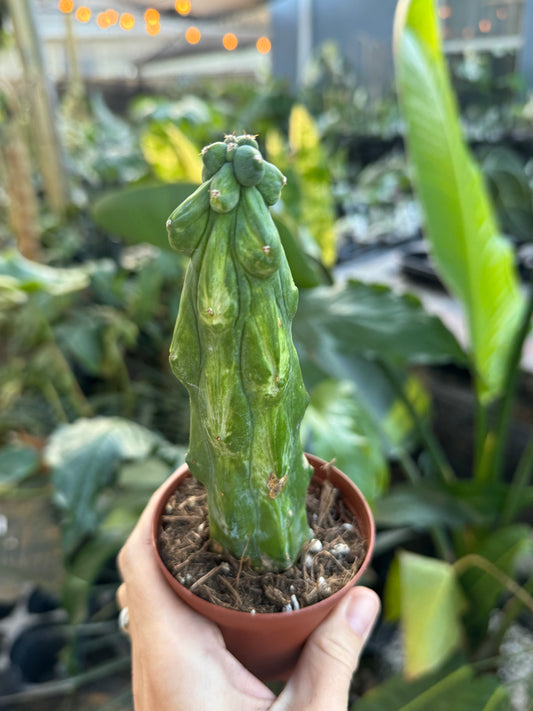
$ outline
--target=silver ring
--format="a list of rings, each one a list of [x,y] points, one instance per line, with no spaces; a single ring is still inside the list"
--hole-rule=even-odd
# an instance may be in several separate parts
[[[118,624],[120,631],[124,634],[129,636],[129,612],[128,607],[123,607],[120,611],[118,618]]]

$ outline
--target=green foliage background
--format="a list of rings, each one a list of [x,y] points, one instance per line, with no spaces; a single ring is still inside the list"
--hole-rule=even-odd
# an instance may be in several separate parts
[[[305,449],[338,463],[371,500],[378,528],[376,555],[368,580],[384,597],[387,618],[377,632],[401,639],[400,668],[382,670],[384,642],[362,661],[370,690],[354,686],[355,710],[450,708],[478,711],[508,708],[514,685],[505,682],[506,637],[511,629],[533,630],[532,486],[533,444],[529,440],[515,472],[504,472],[504,464],[513,393],[516,389],[521,341],[527,335],[532,306],[522,294],[513,260],[531,231],[531,195],[526,160],[513,147],[492,145],[495,138],[533,130],[525,101],[499,105],[495,110],[461,105],[462,123],[441,50],[434,4],[429,0],[401,0],[397,16],[395,44],[399,105],[394,98],[371,101],[330,45],[320,54],[307,87],[296,97],[274,82],[256,88],[238,83],[198,86],[194,93],[171,98],[137,97],[123,117],[114,116],[98,96],[79,108],[65,100],[62,109],[62,138],[67,151],[73,198],[67,214],[59,217],[41,203],[37,220],[40,261],[28,261],[16,251],[16,234],[3,224],[0,233],[0,494],[3,502],[38,499],[51,508],[61,533],[63,586],[58,592],[73,628],[62,652],[63,673],[83,684],[85,674],[113,670],[78,653],[87,643],[87,629],[99,640],[98,623],[115,620],[114,592],[119,581],[113,560],[152,491],[184,460],[189,416],[186,394],[168,370],[168,349],[181,292],[184,264],[167,249],[165,218],[198,181],[199,148],[238,128],[258,132],[260,144],[273,162],[283,154],[289,185],[273,212],[301,298],[293,332],[311,402],[301,427]],[[469,337],[464,347],[415,297],[380,285],[338,280],[334,266],[342,248],[342,233],[354,211],[364,238],[381,240],[395,230],[398,205],[418,205],[439,274],[464,307]],[[455,472],[432,426],[433,404],[426,384],[445,367],[472,379],[476,413],[471,472]],[[376,160],[366,164],[361,147],[375,140],[381,152]],[[127,659],[127,650],[118,644],[112,662]],[[407,155],[394,143],[405,130]],[[502,229],[513,232],[512,243],[503,238]]]

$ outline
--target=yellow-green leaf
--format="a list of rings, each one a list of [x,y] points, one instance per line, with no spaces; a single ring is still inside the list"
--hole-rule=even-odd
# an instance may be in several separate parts
[[[407,678],[416,678],[436,668],[443,663],[460,644],[462,629],[460,619],[463,603],[453,567],[444,561],[402,551],[398,557],[397,567],[393,567],[391,576],[387,583],[386,599],[389,619],[397,618],[399,612],[401,623],[405,658],[404,673]]]
[[[202,162],[199,149],[195,146],[179,128],[170,122],[162,124],[156,123],[150,126],[141,137],[141,145],[143,153],[147,161],[153,168],[157,176],[165,182],[172,182],[181,180],[197,184],[201,184]]]
[[[394,42],[397,83],[401,109],[405,122],[408,151],[413,168],[415,185],[425,215],[426,233],[439,274],[464,308],[470,339],[471,357],[479,396],[487,402],[500,395],[503,387],[507,360],[523,309],[523,301],[511,246],[501,235],[480,170],[471,155],[462,136],[455,99],[442,53],[435,2],[431,0],[399,0],[395,19]]]

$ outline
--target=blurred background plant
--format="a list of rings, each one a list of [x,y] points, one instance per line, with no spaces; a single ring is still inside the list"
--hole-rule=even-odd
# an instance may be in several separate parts
[[[301,297],[293,332],[311,402],[301,429],[306,449],[336,462],[370,498],[378,526],[376,559],[367,579],[385,598],[386,614],[366,653],[351,692],[356,709],[448,708],[452,693],[456,709],[527,709],[532,697],[533,622],[531,360],[519,378],[520,353],[531,316],[525,283],[531,274],[532,103],[512,66],[506,73],[483,53],[452,58],[449,63],[465,137],[485,176],[487,192],[463,143],[435,27],[435,9],[431,0],[412,0],[397,27],[396,66],[400,104],[392,87],[377,95],[360,81],[336,44],[322,45],[299,88],[271,78],[198,77],[170,90],[140,90],[112,110],[114,91],[94,92],[74,73],[51,108],[66,185],[62,196],[50,197],[36,148],[39,138],[30,96],[4,80],[0,86],[0,169],[2,174],[0,248],[0,561],[3,570],[0,605],[0,704],[43,709],[61,699],[66,708],[131,709],[128,642],[117,633],[114,593],[119,582],[114,559],[150,494],[183,459],[188,427],[188,397],[168,370],[168,349],[179,302],[183,264],[168,248],[164,223],[171,211],[200,182],[200,148],[234,130],[256,132],[263,151],[288,176],[288,184],[273,211]],[[492,227],[485,236],[470,219],[472,215]],[[479,271],[482,253],[494,271]],[[463,303],[467,320],[457,318],[456,303]],[[454,140],[444,142],[443,116]],[[510,240],[504,244],[498,235],[498,222]],[[457,181],[443,185],[453,166]],[[420,186],[435,188],[429,197]]]

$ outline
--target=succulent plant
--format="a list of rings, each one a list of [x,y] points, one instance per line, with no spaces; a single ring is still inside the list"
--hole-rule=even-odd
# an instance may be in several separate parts
[[[299,428],[308,400],[290,330],[299,297],[269,207],[277,201],[286,179],[276,167],[264,160],[252,135],[231,136],[203,148],[203,184],[172,213],[167,223],[170,245],[190,258],[170,351],[170,364],[175,375],[188,389],[191,408],[190,440],[187,460],[191,473],[207,487],[210,537],[237,558],[248,557],[255,568],[278,570],[290,567],[309,535],[305,501],[311,470],[302,451]]]

